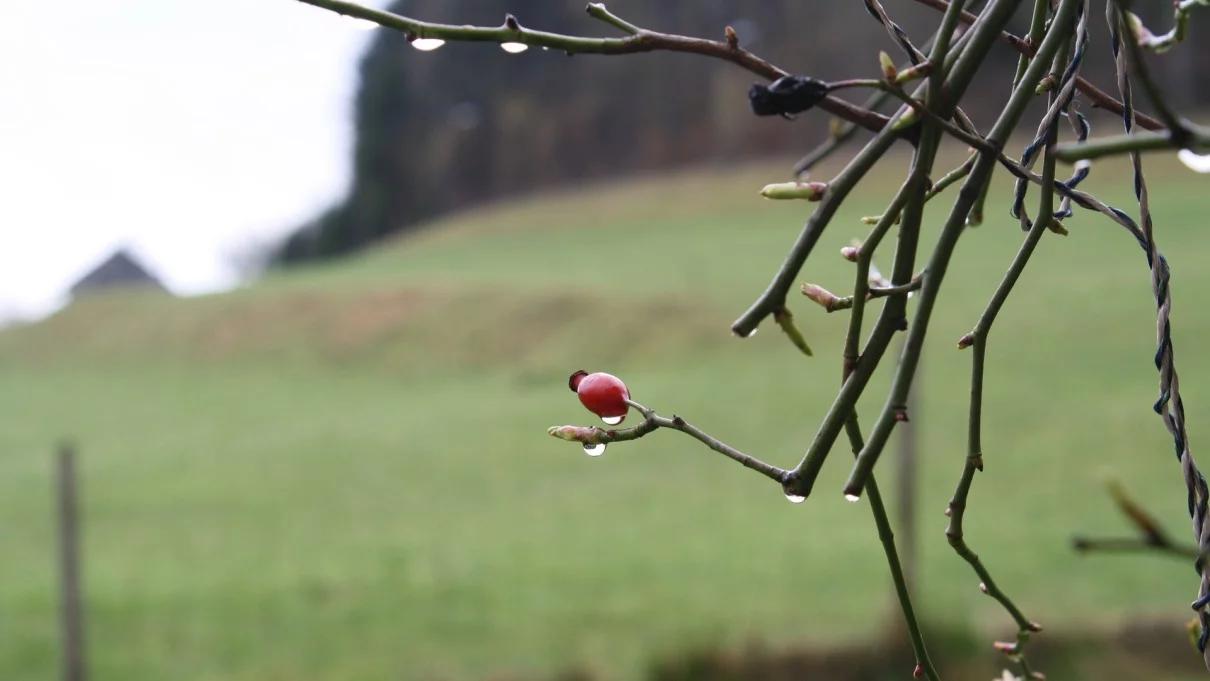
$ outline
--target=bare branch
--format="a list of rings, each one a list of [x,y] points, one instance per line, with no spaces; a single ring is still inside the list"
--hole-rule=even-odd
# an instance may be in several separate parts
[[[669,418],[661,416],[644,406],[629,399],[628,404],[644,415],[644,420],[634,427],[625,429],[604,429],[594,426],[577,426],[567,425],[548,428],[548,434],[559,439],[577,442],[587,446],[599,445],[636,440],[662,428],[680,431],[704,444],[711,449],[722,454],[746,467],[756,471],[780,484],[785,481],[786,471],[760,460],[718,440],[676,415]]]
[[[624,54],[657,51],[687,52],[728,61],[771,81],[791,73],[738,46],[733,47],[726,42],[655,32],[635,26],[608,12],[602,3],[591,3],[587,9],[589,14],[630,34],[622,38],[601,38],[565,35],[526,28],[514,18],[496,27],[445,24],[426,22],[342,0],[297,0],[347,16],[364,19],[407,34],[411,38],[435,38],[449,41],[502,43],[513,42],[559,50],[572,54]],[[839,98],[828,96],[818,104],[818,108],[872,131],[880,131],[889,120],[885,116],[856,106]]]

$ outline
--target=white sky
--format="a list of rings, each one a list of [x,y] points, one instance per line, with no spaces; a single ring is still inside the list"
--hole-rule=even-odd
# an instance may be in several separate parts
[[[176,292],[187,294],[218,290],[235,282],[228,263],[233,252],[284,234],[343,193],[349,176],[350,118],[358,58],[373,33],[354,21],[290,0],[59,0],[43,2],[0,1],[0,319],[43,314],[60,303],[64,289],[118,246],[127,245]],[[381,7],[386,0],[365,3]]]

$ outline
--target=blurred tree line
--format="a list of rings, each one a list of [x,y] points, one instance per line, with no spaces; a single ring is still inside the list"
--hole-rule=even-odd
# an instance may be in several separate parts
[[[400,33],[380,29],[362,60],[354,118],[356,140],[351,184],[345,198],[299,229],[278,248],[274,259],[287,264],[346,253],[446,212],[475,203],[584,180],[723,159],[734,160],[772,154],[802,154],[827,135],[827,116],[809,114],[794,121],[755,118],[748,111],[746,92],[755,77],[729,64],[692,55],[661,53],[612,57],[568,54],[534,49],[512,56],[489,44],[449,44],[430,54],[416,51]],[[827,79],[876,76],[878,49],[897,55],[898,51],[859,1],[733,0],[613,0],[609,7],[632,23],[658,30],[721,39],[724,25],[736,27],[742,44],[788,70]],[[529,27],[584,35],[615,35],[617,31],[585,16],[582,0],[396,0],[388,9],[429,21],[499,25],[508,11]],[[1203,104],[1210,95],[1197,68],[1210,63],[1210,41],[1192,40],[1155,63],[1177,106]],[[908,0],[883,0],[888,11],[922,44],[936,21],[935,11]],[[1113,80],[1099,7],[1095,8],[1092,62],[1085,74],[1111,92]],[[1171,25],[1170,2],[1135,3],[1153,30],[1164,31]],[[967,100],[986,102],[984,111],[970,111],[978,122],[987,122],[1007,93],[993,92]],[[1007,46],[995,50],[985,69],[1011,69],[1018,57]],[[1210,18],[1195,13],[1191,35],[1210,31]],[[1027,32],[1028,12],[1022,11],[1013,31]]]

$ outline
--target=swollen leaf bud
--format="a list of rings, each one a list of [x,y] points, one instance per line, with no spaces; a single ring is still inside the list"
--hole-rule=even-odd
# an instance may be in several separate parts
[[[763,197],[776,200],[799,199],[810,201],[818,201],[822,199],[828,187],[827,183],[817,182],[784,182],[768,184],[759,192]]]
[[[894,82],[898,75],[898,70],[892,58],[884,51],[880,51],[879,58],[881,70],[885,79],[890,82]]]

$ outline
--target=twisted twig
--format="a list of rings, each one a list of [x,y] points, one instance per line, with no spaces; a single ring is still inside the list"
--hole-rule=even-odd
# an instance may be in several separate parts
[[[1185,425],[1185,412],[1179,389],[1179,378],[1176,370],[1170,318],[1172,304],[1169,266],[1156,244],[1141,156],[1137,150],[1130,153],[1134,174],[1134,184],[1148,265],[1151,271],[1152,287],[1157,306],[1157,347],[1155,363],[1160,375],[1159,397],[1153,408],[1162,418],[1173,439],[1175,450],[1186,486],[1188,507],[1199,553],[1205,555],[1210,549],[1210,525],[1207,521],[1207,507],[1210,490],[1191,453]],[[1126,133],[1130,133],[1135,123],[1127,59],[1128,51],[1141,78],[1145,80],[1149,78],[1134,42],[1123,40],[1123,31],[1128,29],[1124,10],[1115,2],[1107,3],[1107,18],[1109,23],[1118,85],[1125,107],[1123,122]],[[1202,630],[1198,640],[1206,665],[1210,669],[1210,651],[1206,648],[1210,633],[1210,570],[1203,559],[1198,559],[1196,567],[1201,576],[1198,595],[1192,606],[1198,613]],[[1130,46],[1129,50],[1122,50],[1125,41]],[[1155,91],[1149,85],[1148,90],[1154,95]]]

